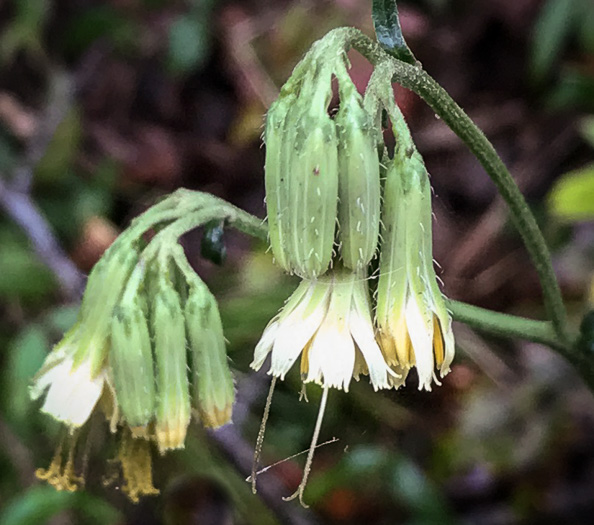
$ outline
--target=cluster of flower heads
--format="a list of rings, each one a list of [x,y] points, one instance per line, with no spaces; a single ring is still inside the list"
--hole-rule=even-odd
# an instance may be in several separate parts
[[[330,36],[315,43],[297,67],[268,112],[265,133],[266,152],[265,181],[270,242],[275,261],[286,271],[303,279],[278,315],[268,324],[256,349],[252,367],[258,371],[270,357],[271,390],[256,448],[252,481],[255,490],[256,469],[272,392],[277,378],[283,379],[299,358],[302,382],[322,385],[322,401],[302,481],[294,496],[302,500],[330,388],[348,390],[352,378],[368,375],[374,390],[402,387],[412,367],[417,369],[419,389],[428,389],[449,371],[455,350],[450,317],[433,268],[431,192],[427,171],[394,100],[390,79],[373,73],[364,97],[359,94],[349,74],[343,45],[338,52]],[[164,243],[148,257],[124,233],[94,268],[88,281],[77,323],[48,356],[31,389],[33,399],[45,396],[42,410],[67,426],[69,449],[60,446],[50,466],[36,475],[60,489],[74,490],[85,481],[75,468],[76,439],[95,413],[109,421],[111,432],[119,436],[120,446],[115,458],[124,480],[123,489],[133,501],[158,491],[153,487],[150,449],[153,443],[161,453],[183,447],[192,415],[208,427],[218,427],[230,421],[234,395],[233,379],[228,366],[221,321],[216,300],[190,266],[176,240]],[[391,122],[396,141],[393,155],[388,155],[382,140],[384,113]],[[332,117],[329,112],[335,79],[338,90],[338,110]],[[373,301],[367,283],[377,276],[377,290]],[[372,268],[379,266],[379,277]]]
[[[361,96],[350,78],[345,53],[320,52],[318,42],[300,63],[268,112],[265,131],[266,154],[265,179],[270,244],[275,260],[286,272],[300,276],[303,281],[277,316],[268,324],[256,349],[252,368],[259,370],[270,354],[270,375],[283,379],[299,357],[302,382],[315,382],[324,388],[323,404],[329,388],[348,390],[351,379],[367,373],[375,390],[403,386],[410,370],[416,366],[419,388],[427,390],[449,371],[454,354],[454,343],[449,314],[433,267],[431,189],[427,172],[394,99],[390,81],[372,75],[365,97]],[[396,142],[393,156],[388,155],[382,140],[382,119],[384,111],[391,120]],[[374,310],[368,289],[368,279],[376,277],[372,267],[379,252],[379,273]],[[333,79],[336,79],[339,102],[335,116],[329,115],[333,94]],[[297,494],[301,498],[311,460],[311,450],[304,477]],[[313,451],[319,427],[314,434]]]
[[[144,260],[133,246],[116,243],[90,273],[77,322],[48,356],[31,389],[32,398],[45,397],[42,410],[67,426],[69,451],[61,445],[48,469],[40,469],[36,475],[61,490],[75,490],[85,482],[75,466],[77,436],[95,413],[108,420],[111,432],[118,435],[119,448],[114,461],[121,466],[122,490],[135,502],[140,496],[158,493],[152,482],[151,447],[153,442],[162,455],[169,450],[183,448],[189,423],[193,417],[207,427],[218,427],[230,421],[234,395],[234,385],[228,365],[222,326],[216,301],[206,286],[191,269],[179,245],[171,246],[152,263]]]

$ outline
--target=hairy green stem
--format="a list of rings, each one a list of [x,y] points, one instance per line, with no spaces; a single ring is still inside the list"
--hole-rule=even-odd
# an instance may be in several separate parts
[[[133,220],[128,228],[124,230],[113,245],[113,250],[125,243],[135,243],[142,235],[155,226],[170,223],[166,228],[171,228],[168,235],[179,237],[185,233],[213,219],[223,220],[229,225],[251,236],[265,240],[267,235],[266,227],[262,228],[263,221],[236,207],[224,200],[207,193],[181,188],[147,210]],[[211,210],[211,214],[205,214],[205,210]]]
[[[559,340],[551,323],[547,321],[539,321],[512,315],[492,311],[457,301],[449,300],[448,307],[454,319],[486,333],[507,337],[514,337],[543,344],[560,351],[567,352],[567,347]]]
[[[448,307],[454,319],[480,331],[502,337],[512,337],[546,345],[555,350],[570,363],[574,366],[592,391],[594,391],[594,365],[591,359],[573,345],[560,340],[551,322],[534,320],[517,316],[492,311],[457,301],[449,300]]]
[[[549,250],[533,215],[516,183],[491,144],[483,133],[460,107],[438,83],[420,67],[407,64],[388,55],[373,41],[354,28],[342,28],[338,30],[345,41],[362,54],[375,66],[385,66],[390,75],[389,79],[414,92],[422,98],[462,140],[476,157],[494,182],[510,209],[512,218],[534,263],[542,286],[544,303],[555,332],[561,341],[570,342],[567,326],[567,316],[560,289],[552,265]]]

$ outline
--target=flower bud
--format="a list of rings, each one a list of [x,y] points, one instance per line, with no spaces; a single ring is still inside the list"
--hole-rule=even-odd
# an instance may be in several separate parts
[[[276,104],[267,123],[266,133],[270,151],[266,169],[268,217],[272,220],[271,243],[275,257],[286,270],[306,278],[314,279],[328,269],[332,258],[337,209],[338,187],[338,166],[336,126],[326,111],[332,93],[330,69],[317,67],[305,79],[295,102],[291,103],[292,94],[285,95],[285,100]],[[284,126],[281,132],[279,121],[284,118]]]
[[[193,382],[192,386],[193,404],[198,410],[204,426],[216,428],[230,422],[234,396],[233,378],[228,364],[222,325],[216,299],[202,282],[200,286],[191,286],[185,309],[185,315],[192,362],[192,374]]]
[[[289,174],[287,169],[293,144],[287,139],[290,134],[293,121],[286,118],[295,101],[295,95],[290,95],[278,98],[272,105],[267,115],[265,133],[266,156],[265,161],[265,180],[266,202],[270,243],[273,254],[277,263],[286,271],[291,271],[286,252],[290,228],[288,222],[291,214],[288,209],[290,205],[289,186]]]
[[[380,184],[379,163],[372,120],[363,107],[363,100],[352,83],[343,83],[341,91],[341,106],[336,118],[339,142],[338,156],[339,168],[339,199],[338,210],[340,251],[344,266],[353,270],[359,270],[366,267],[376,252],[378,240],[380,219]]]
[[[153,417],[155,408],[155,383],[153,359],[148,323],[138,299],[134,297],[133,301],[120,304],[115,310],[112,320],[111,347],[109,359],[114,383],[115,395],[123,417],[132,430],[133,434],[145,436],[147,426]]]
[[[301,277],[314,279],[326,272],[332,259],[337,213],[338,185],[338,159],[337,152],[338,144],[335,125],[327,113],[328,99],[319,100],[323,97],[323,94],[314,93],[313,100],[306,96],[299,102],[312,106],[310,111],[302,115],[296,123],[296,134],[293,155],[289,166],[290,174],[291,221],[292,247],[291,251],[294,271]],[[330,82],[328,73],[328,87]]]
[[[90,360],[91,375],[98,374],[104,363],[107,354],[109,342],[109,333],[113,311],[121,296],[126,282],[138,260],[138,252],[132,247],[114,246],[112,251],[104,255],[90,273],[79,313],[79,333],[74,360],[75,367],[84,360]]]
[[[171,287],[161,287],[153,299],[152,323],[156,364],[156,382],[157,392],[155,433],[159,449],[161,453],[169,449],[183,448],[187,429],[190,419],[190,409],[189,386],[187,371],[186,340],[183,314],[178,293]]]

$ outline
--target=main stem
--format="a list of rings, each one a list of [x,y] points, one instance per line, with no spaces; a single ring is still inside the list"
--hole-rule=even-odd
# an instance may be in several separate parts
[[[410,65],[393,58],[386,53],[373,41],[354,28],[342,28],[337,30],[343,33],[343,38],[368,59],[375,66],[384,63],[389,64],[392,80],[419,95],[435,112],[461,139],[477,158],[496,185],[500,193],[509,206],[512,218],[521,236],[535,266],[542,286],[544,303],[553,327],[559,339],[565,343],[571,342],[567,327],[567,316],[558,282],[553,270],[549,250],[534,217],[516,183],[491,144],[483,133],[440,85],[420,67]]]

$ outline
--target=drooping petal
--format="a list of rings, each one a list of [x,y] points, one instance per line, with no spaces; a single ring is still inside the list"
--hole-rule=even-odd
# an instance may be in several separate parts
[[[330,282],[315,282],[310,285],[310,289],[300,303],[280,322],[273,347],[270,373],[276,377],[283,379],[296,360],[307,343],[319,327],[327,311],[331,287]]]
[[[103,371],[93,378],[91,374],[91,364],[89,360],[83,361],[78,367],[73,367],[73,360],[69,357],[46,372],[43,377],[38,378],[38,385],[45,385],[49,387],[43,406],[42,411],[48,414],[72,427],[79,427],[87,421],[102,393],[105,381],[105,372]]]
[[[256,371],[260,369],[264,363],[268,355],[272,350],[279,327],[279,316],[277,315],[268,325],[265,329],[260,340],[256,346],[254,353],[254,357],[250,367]]]
[[[353,375],[355,360],[355,346],[347,326],[336,325],[334,320],[323,324],[315,335],[309,354],[309,369],[306,382],[312,381],[327,387],[342,389],[347,391]]]
[[[349,325],[352,336],[365,361],[372,385],[375,390],[390,387],[388,380],[388,376],[391,372],[375,339],[371,317],[367,288],[363,280],[355,284],[355,288],[351,310]]]
[[[355,359],[355,346],[350,332],[349,323],[356,274],[349,272],[335,272],[330,300],[327,313],[319,329],[314,336],[309,354],[309,367],[308,380],[320,381],[322,379],[324,387],[343,388],[346,392],[354,373]]]
[[[272,351],[279,327],[283,320],[287,318],[301,302],[310,289],[310,282],[303,280],[286,302],[284,306],[281,310],[267,325],[260,340],[257,345],[254,352],[254,359],[250,365],[252,369],[259,370],[264,363],[268,355]]]
[[[427,312],[422,311],[424,304],[411,295],[407,300],[406,309],[406,321],[413,348],[419,380],[419,389],[424,388],[429,391],[431,390],[431,384],[434,374],[433,370],[434,366],[433,341],[433,327],[432,322],[428,322],[427,317]]]

